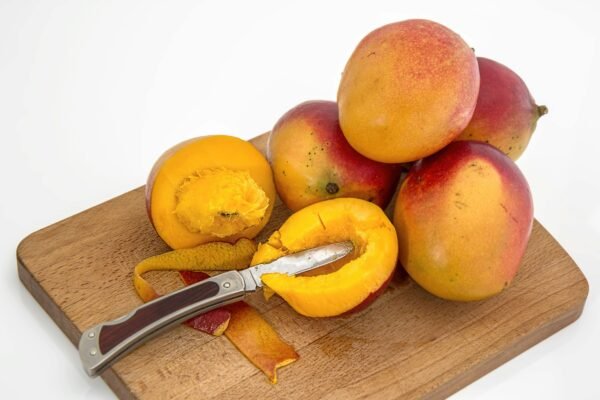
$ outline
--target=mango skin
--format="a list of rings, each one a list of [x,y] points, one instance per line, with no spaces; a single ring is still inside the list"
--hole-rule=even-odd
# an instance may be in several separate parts
[[[344,136],[339,125],[337,103],[330,101],[307,101],[291,109],[280,118],[270,133],[267,149],[268,158],[272,166],[274,179],[278,194],[289,209],[296,211],[315,202],[341,197],[351,197],[366,200],[385,208],[393,195],[399,178],[401,169],[399,165],[376,162],[361,155],[350,146]]]
[[[408,20],[386,25],[368,34],[359,44],[347,63],[340,84],[337,97],[342,131],[353,148],[368,158],[382,162],[399,163],[414,161],[434,153],[455,139],[467,125],[474,111],[479,87],[479,72],[475,55],[462,38],[448,28],[434,22],[425,20]]]
[[[467,141],[460,141],[451,144],[441,151],[415,164],[402,184],[395,204],[394,222],[399,238],[399,260],[411,277],[426,290],[439,297],[450,300],[463,301],[481,300],[499,293],[510,284],[517,272],[531,232],[533,220],[533,205],[529,187],[524,177],[512,160],[493,147],[484,143]]]
[[[538,119],[547,113],[547,107],[537,105],[523,80],[513,71],[507,67],[495,61],[481,57],[477,57],[480,75],[480,88],[476,107],[471,120],[463,132],[455,140],[474,140],[489,143],[500,150],[514,160],[518,159],[525,150],[536,127]]]

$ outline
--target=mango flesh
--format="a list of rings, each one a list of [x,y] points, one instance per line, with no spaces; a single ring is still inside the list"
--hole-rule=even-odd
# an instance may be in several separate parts
[[[271,132],[268,144],[268,157],[272,165],[275,183],[278,193],[287,207],[294,211],[319,201],[340,197],[352,197],[364,199],[385,208],[393,195],[400,171],[399,165],[381,163],[368,159],[357,152],[349,145],[343,134],[339,125],[337,103],[329,101],[309,101],[296,106],[281,117]]]
[[[437,23],[425,20],[408,20],[383,26],[367,35],[359,44],[346,65],[338,91],[339,114],[342,131],[352,147],[368,158],[387,163],[402,163],[417,160],[438,151],[453,140],[467,125],[473,113],[479,88],[479,72],[473,51],[456,33]]]
[[[393,226],[381,208],[367,201],[351,198],[337,198],[316,203],[308,206],[291,215],[278,230],[273,233],[266,243],[260,244],[251,262],[254,265],[270,261],[285,255],[329,243],[351,240],[354,246],[354,254],[338,269],[332,272],[315,276],[291,276],[276,273],[263,275],[262,280],[265,285],[280,296],[300,314],[311,317],[327,317],[340,315],[360,308],[370,303],[383,291],[394,271],[397,262],[398,246],[396,234]]]
[[[254,238],[269,220],[274,205],[276,193],[270,165],[261,153],[249,143],[236,137],[221,135],[201,137],[186,141],[165,152],[155,164],[150,174],[146,187],[146,203],[149,217],[159,236],[173,249],[189,248],[204,243],[216,241],[226,241],[232,243],[241,238]]]
[[[484,299],[499,293],[510,284],[517,272],[530,235],[533,219],[533,208],[531,194],[526,180],[512,160],[493,147],[484,143],[467,141],[453,142],[441,151],[414,164],[402,185],[395,204],[394,221],[399,240],[399,260],[411,277],[426,290],[439,297],[450,300],[467,301]]]
[[[536,127],[538,119],[547,112],[547,108],[536,104],[525,83],[517,74],[507,67],[495,61],[481,57],[477,57],[480,75],[480,88],[476,107],[471,120],[463,132],[455,140],[474,140],[489,143],[500,150],[514,160],[518,159],[525,150]]]

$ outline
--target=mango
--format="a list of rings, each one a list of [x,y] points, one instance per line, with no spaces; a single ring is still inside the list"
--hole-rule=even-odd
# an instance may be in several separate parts
[[[286,206],[294,211],[319,201],[340,197],[351,197],[364,199],[385,208],[394,193],[400,172],[400,166],[396,164],[387,164],[374,161],[362,156],[349,145],[343,134],[339,125],[337,103],[330,101],[307,101],[291,109],[280,118],[270,133],[268,144],[268,157],[272,167],[277,192]]]
[[[455,139],[466,127],[474,111],[479,87],[479,72],[475,55],[472,50],[459,35],[442,25],[428,20],[408,20],[383,26],[368,34],[357,46],[346,65],[339,87],[337,96],[341,129],[350,145],[360,153],[373,160],[389,163],[403,163],[417,160],[434,153]]]
[[[475,110],[471,120],[463,132],[455,140],[474,140],[489,143],[500,150],[514,160],[518,159],[525,150],[536,127],[538,119],[549,111],[546,106],[537,106],[524,81],[513,71],[507,67],[495,61],[481,57],[477,57],[480,76],[480,88]]]
[[[533,205],[529,187],[525,178],[512,160],[495,148],[487,144],[473,141],[459,141],[452,143],[439,152],[414,164],[402,184],[395,204],[394,221],[399,241],[399,260],[413,280],[429,292],[444,299],[460,301],[482,300],[499,293],[508,286],[516,275],[530,235],[533,219]]]
[[[354,252],[341,260],[337,268],[318,275],[291,276],[278,273],[264,274],[261,279],[267,289],[271,290],[280,296],[297,312],[307,317],[327,317],[336,316],[360,310],[370,304],[382,293],[392,277],[397,263],[398,245],[394,227],[380,207],[364,200],[352,198],[337,198],[312,204],[292,214],[270,237],[267,242],[260,244],[251,261],[251,265],[264,263],[288,254],[325,244],[349,240],[354,244]]]
[[[160,237],[173,249],[191,248],[207,242],[222,241],[233,243],[241,238],[254,238],[267,223],[273,210],[276,194],[271,168],[267,160],[252,144],[236,137],[224,135],[215,135],[195,138],[181,143],[168,150],[157,161],[151,171],[146,186],[146,204],[149,218]]]

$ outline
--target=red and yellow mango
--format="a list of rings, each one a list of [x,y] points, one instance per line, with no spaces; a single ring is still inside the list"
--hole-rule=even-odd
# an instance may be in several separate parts
[[[531,232],[533,217],[532,199],[527,182],[513,161],[494,147],[480,142],[462,141],[452,143],[441,151],[416,163],[411,169],[402,184],[395,204],[394,221],[399,240],[399,260],[411,277],[428,292],[445,299],[465,301],[485,299],[500,292],[510,284],[517,272]]]
[[[463,132],[455,140],[474,140],[489,143],[500,150],[514,160],[518,159],[525,150],[536,127],[538,119],[548,112],[547,107],[537,105],[524,82],[517,74],[507,67],[495,61],[485,58],[477,57],[480,75],[480,88],[476,107],[471,120]]]
[[[455,139],[467,125],[473,113],[479,88],[479,74],[476,58],[472,50],[459,35],[440,24],[425,20],[408,20],[383,26],[368,34],[357,46],[346,65],[338,91],[338,102],[341,128],[350,145],[360,153],[371,159],[388,163],[401,163],[414,161],[434,153]]]
[[[329,101],[307,101],[295,107],[282,116],[273,129],[269,137],[268,148],[268,157],[272,165],[275,183],[279,195],[288,208],[294,211],[319,201],[340,197],[351,197],[364,199],[385,208],[392,196],[400,173],[400,166],[393,164],[385,164],[368,159],[357,152],[349,145],[340,128],[339,124],[337,103]]]

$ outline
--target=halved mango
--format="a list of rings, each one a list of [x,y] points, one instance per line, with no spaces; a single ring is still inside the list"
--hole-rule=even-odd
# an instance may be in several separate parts
[[[146,201],[149,217],[159,236],[173,249],[187,248],[211,241],[221,241],[234,242],[240,238],[254,238],[269,220],[275,201],[275,190],[271,168],[264,156],[250,143],[235,137],[223,135],[201,137],[184,142],[167,151],[156,163],[151,172],[146,187]]]
[[[352,241],[355,248],[350,260],[334,272],[315,276],[290,276],[283,274],[263,274],[262,281],[267,287],[279,295],[299,313],[311,317],[326,317],[339,315],[361,307],[363,303],[372,301],[382,290],[393,273],[397,262],[398,244],[395,229],[381,208],[365,200],[349,198],[339,198],[312,204],[291,215],[266,243],[260,245],[252,260],[252,265],[268,262],[284,255],[325,244],[348,240]]]

